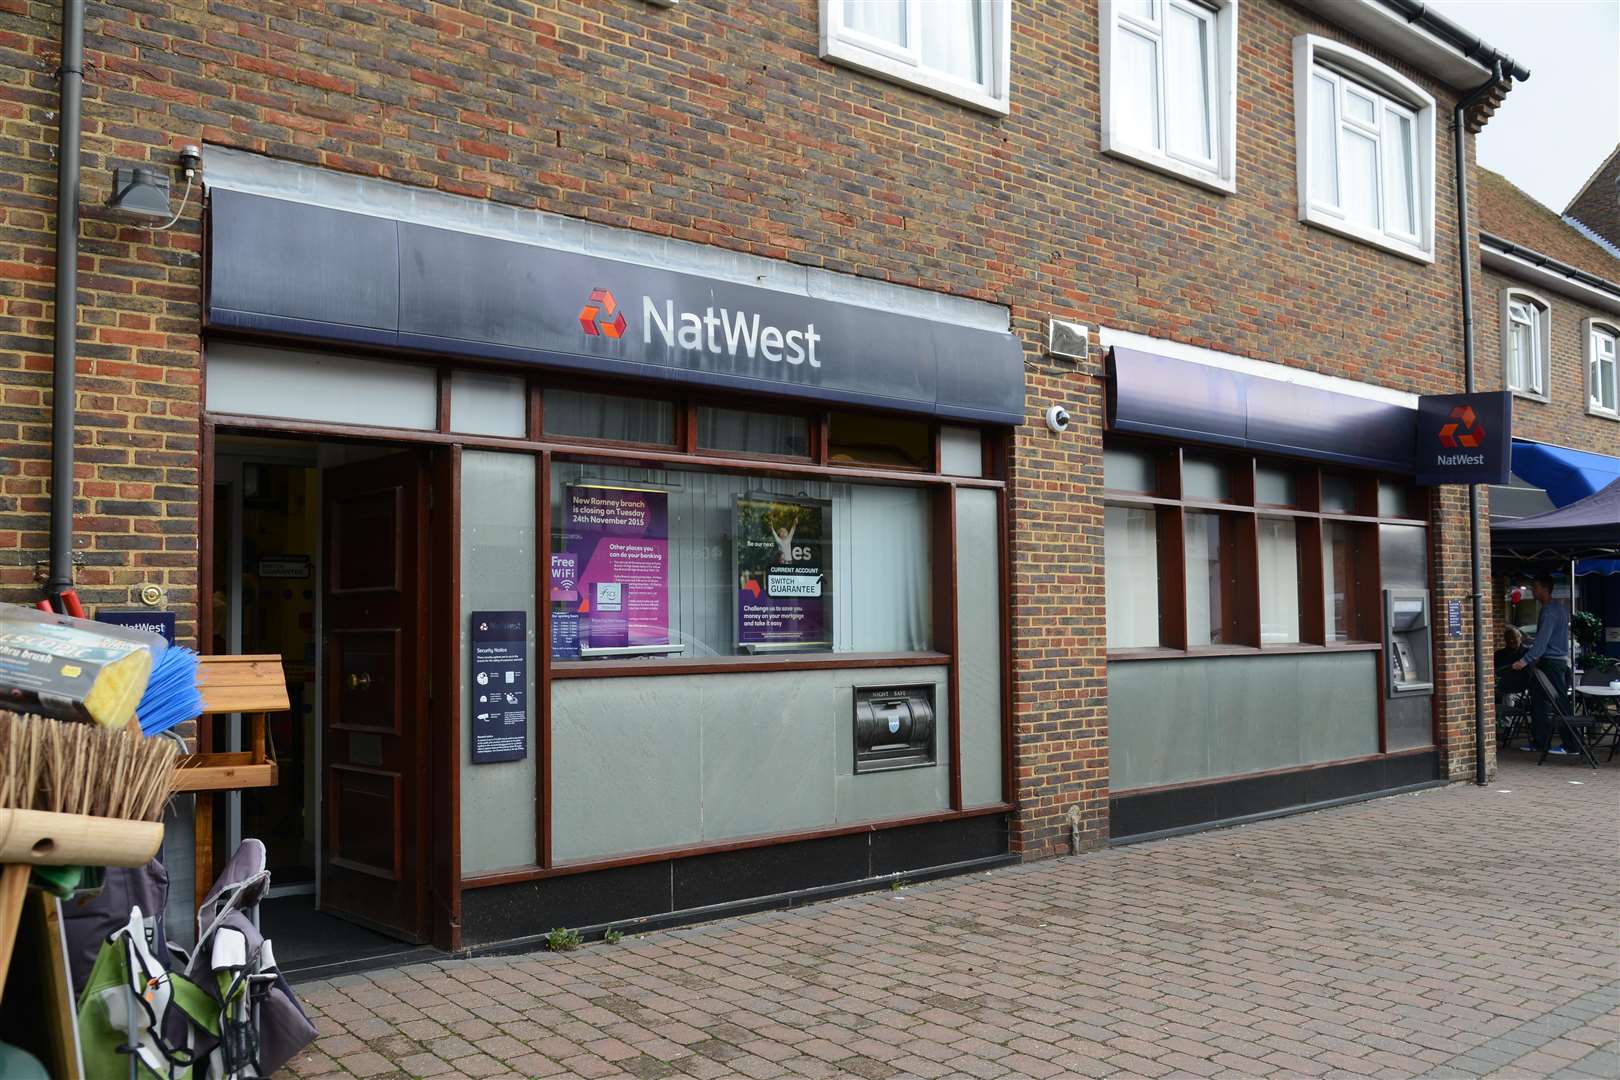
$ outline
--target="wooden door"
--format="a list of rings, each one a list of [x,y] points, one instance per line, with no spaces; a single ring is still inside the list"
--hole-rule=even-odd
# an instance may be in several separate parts
[[[407,452],[323,470],[323,702],[322,730],[324,813],[321,908],[413,941],[425,941],[429,786],[426,781],[426,735],[428,662],[426,604],[428,499],[425,463],[421,454]]]

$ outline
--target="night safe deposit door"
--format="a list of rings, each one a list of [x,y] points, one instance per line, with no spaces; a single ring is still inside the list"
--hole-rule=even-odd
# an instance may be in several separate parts
[[[935,739],[934,686],[929,684],[902,686],[889,685],[854,688],[854,772],[861,773],[932,765],[936,762]]]

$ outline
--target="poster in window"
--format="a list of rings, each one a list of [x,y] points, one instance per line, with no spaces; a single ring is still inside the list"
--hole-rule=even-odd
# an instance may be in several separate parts
[[[831,648],[831,558],[830,542],[831,503],[820,500],[738,495],[734,505],[734,543],[738,584],[735,634],[740,651]]]
[[[669,561],[667,493],[658,490],[601,484],[577,484],[566,487],[564,552],[552,559],[553,656],[576,655],[578,650],[669,644]],[[567,626],[559,635],[558,614]]]

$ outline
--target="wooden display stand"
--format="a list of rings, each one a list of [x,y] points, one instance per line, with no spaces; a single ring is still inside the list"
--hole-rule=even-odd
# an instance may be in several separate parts
[[[268,713],[288,711],[290,704],[280,655],[199,656],[197,684],[203,700],[203,711],[199,719],[198,752],[180,757],[172,791],[197,793],[194,820],[195,848],[195,904],[199,906],[214,882],[213,835],[214,792],[275,786],[278,780],[278,765],[269,753],[266,734]],[[233,752],[213,752],[212,718],[240,712],[247,721],[250,750]]]

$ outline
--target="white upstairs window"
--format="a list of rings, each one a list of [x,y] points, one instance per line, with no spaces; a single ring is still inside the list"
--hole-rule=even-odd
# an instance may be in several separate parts
[[[998,114],[1007,114],[1010,17],[1009,0],[821,0],[821,56],[875,75]]]
[[[1617,342],[1620,338],[1620,328],[1588,318],[1585,322],[1588,411],[1598,415],[1620,419],[1620,389],[1616,388],[1620,380],[1620,374],[1617,370]]]
[[[1326,39],[1307,34],[1295,39],[1295,87],[1301,220],[1429,263],[1433,258],[1434,150],[1434,99],[1413,82],[1372,59]]]
[[[1237,0],[1205,3],[1198,0],[1101,0],[1103,139],[1104,151],[1218,190],[1235,190],[1235,82]]]
[[[1550,330],[1550,311],[1546,302],[1530,293],[1515,289],[1504,291],[1502,314],[1504,370],[1504,383],[1508,389],[1518,394],[1546,400],[1549,395],[1547,376]]]

